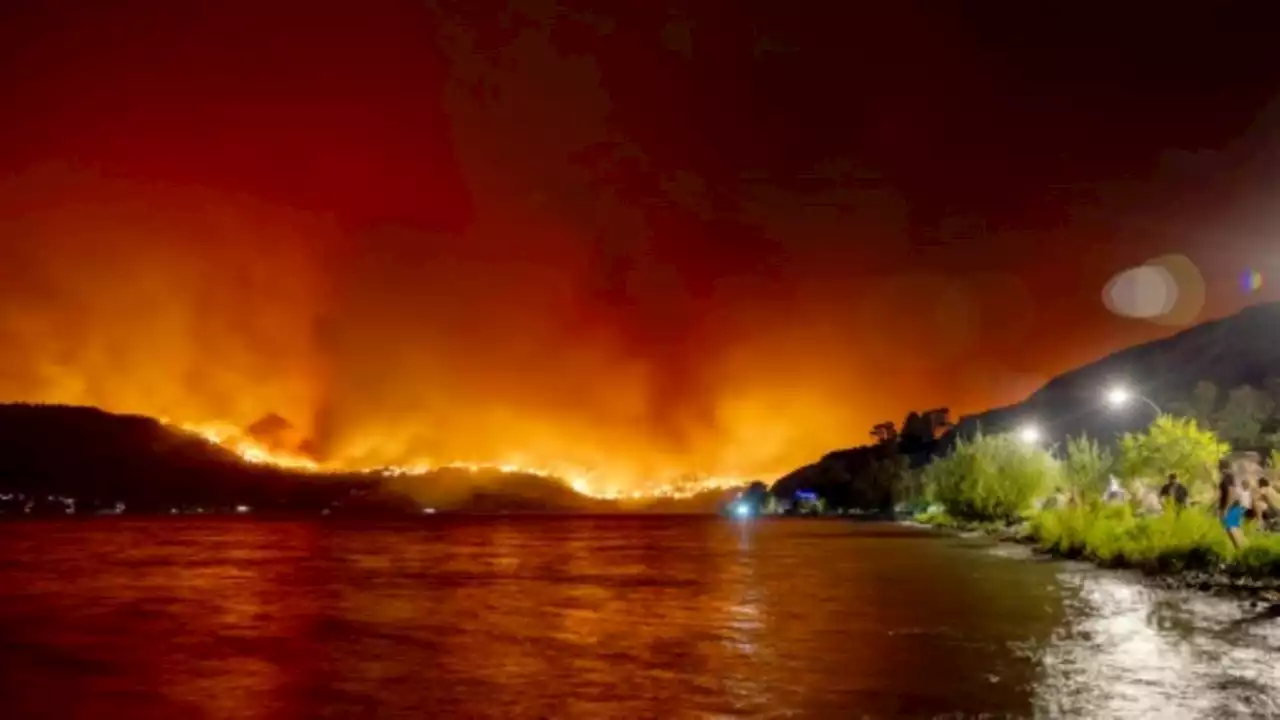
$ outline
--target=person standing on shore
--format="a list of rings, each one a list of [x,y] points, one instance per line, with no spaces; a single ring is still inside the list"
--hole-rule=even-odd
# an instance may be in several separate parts
[[[1255,504],[1263,529],[1270,530],[1274,529],[1280,516],[1280,494],[1271,485],[1270,480],[1266,477],[1261,477],[1258,483],[1258,491]]]
[[[1223,460],[1220,464],[1219,496],[1218,501],[1220,519],[1234,547],[1238,549],[1246,544],[1242,527],[1246,509],[1249,505],[1247,494],[1241,487],[1233,472],[1229,461]]]
[[[1188,489],[1179,481],[1176,473],[1169,473],[1166,483],[1160,489],[1159,494],[1159,498],[1162,503],[1172,501],[1176,509],[1182,509],[1186,507],[1188,499]]]

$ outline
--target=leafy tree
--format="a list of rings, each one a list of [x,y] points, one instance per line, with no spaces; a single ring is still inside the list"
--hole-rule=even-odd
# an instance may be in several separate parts
[[[1280,448],[1280,375],[1271,375],[1266,378],[1263,385],[1263,389],[1267,396],[1271,400],[1273,409],[1269,418],[1264,422],[1260,440],[1260,445],[1271,448]]]
[[[1206,381],[1199,381],[1193,390],[1191,397],[1191,408],[1192,412],[1190,416],[1203,426],[1208,427],[1210,424],[1218,404],[1219,391],[1214,383]]]
[[[1218,389],[1214,383],[1206,381],[1199,381],[1187,399],[1169,404],[1170,408],[1175,415],[1191,418],[1204,427],[1209,427],[1213,425],[1218,402]]]
[[[740,501],[752,507],[754,511],[758,512],[764,508],[770,495],[768,487],[764,482],[756,481],[750,484],[741,496]]]
[[[892,421],[887,421],[878,424],[873,427],[870,434],[879,444],[888,444],[896,441],[898,436],[897,428]]]
[[[780,510],[780,501],[770,493],[765,499],[761,508],[761,512],[764,514],[778,514]]]
[[[943,505],[952,516],[972,520],[1015,521],[1060,478],[1060,466],[1045,449],[1028,445],[1010,434],[996,435],[979,435],[971,440],[960,440],[949,455],[936,460],[924,469],[923,481],[930,499]]]
[[[1215,414],[1213,426],[1221,438],[1240,448],[1250,448],[1259,446],[1262,442],[1262,431],[1275,409],[1275,402],[1266,392],[1246,385],[1231,390],[1222,409]]]
[[[914,454],[928,449],[934,440],[932,427],[926,417],[912,410],[905,419],[899,437],[899,451],[905,454]]]
[[[1217,463],[1230,449],[1213,431],[1202,428],[1194,419],[1165,415],[1157,419],[1144,433],[1127,433],[1119,439],[1119,469],[1129,479],[1146,478],[1154,480],[1161,479],[1168,473],[1175,472],[1193,494],[1211,490],[1214,484]]]
[[[873,507],[884,510],[890,510],[897,501],[897,495],[902,489],[905,476],[909,473],[909,462],[906,456],[895,453],[879,459],[872,464],[870,474],[874,500]]]
[[[913,507],[925,505],[927,501],[923,478],[923,469],[912,469],[909,463],[905,457],[899,459],[896,467],[892,468],[892,504],[895,508],[903,505]]]
[[[1280,403],[1280,375],[1272,374],[1267,377],[1263,383],[1263,390],[1271,397],[1273,401]]]
[[[927,410],[923,414],[930,426],[930,439],[936,439],[941,436],[953,427],[950,417],[950,409],[944,407]]]
[[[1065,460],[1063,466],[1063,480],[1074,497],[1078,499],[1089,499],[1100,495],[1107,486],[1109,476],[1114,465],[1114,458],[1108,449],[1086,435],[1068,438]]]

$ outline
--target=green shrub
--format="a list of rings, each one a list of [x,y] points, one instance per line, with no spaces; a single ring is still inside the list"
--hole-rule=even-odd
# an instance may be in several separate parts
[[[1155,516],[1135,516],[1128,504],[1108,505],[1094,503],[1088,505],[1044,512],[1037,515],[1030,524],[1031,535],[1042,549],[1066,557],[1087,559],[1105,565],[1136,567],[1151,572],[1175,572],[1185,570],[1214,568],[1226,561],[1234,566],[1247,561],[1261,570],[1269,556],[1280,560],[1280,542],[1275,543],[1274,549],[1250,550],[1254,547],[1271,547],[1271,541],[1265,538],[1246,547],[1239,557],[1233,557],[1233,549],[1216,516],[1203,509],[1191,508],[1179,512],[1171,510]]]
[[[1236,553],[1228,570],[1234,574],[1252,577],[1280,577],[1280,537],[1273,533],[1249,532],[1248,537],[1248,544]]]
[[[1029,523],[1030,536],[1046,551],[1068,558],[1080,557],[1084,553],[1085,513],[1081,507],[1070,507],[1037,513]]]
[[[1065,461],[1063,463],[1063,481],[1074,499],[1087,501],[1100,497],[1106,488],[1110,474],[1114,465],[1114,459],[1108,449],[1089,437],[1083,435],[1068,439]]]
[[[1162,415],[1143,433],[1126,433],[1120,440],[1119,468],[1127,479],[1144,478],[1159,480],[1169,473],[1176,473],[1194,498],[1203,498],[1212,495],[1216,479],[1217,462],[1231,449],[1210,430],[1203,429],[1192,419]]]
[[[1016,521],[1059,480],[1060,466],[1045,450],[1029,445],[1010,435],[979,436],[970,441],[960,440],[950,454],[935,461],[925,468],[922,477],[930,501],[943,504],[950,515],[964,520],[1010,522]]]

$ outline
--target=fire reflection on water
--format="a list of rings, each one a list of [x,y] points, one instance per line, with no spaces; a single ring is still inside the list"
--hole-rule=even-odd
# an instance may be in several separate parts
[[[727,652],[742,655],[751,663],[776,663],[768,647],[759,642],[768,620],[766,590],[760,579],[757,567],[758,557],[753,551],[754,533],[760,525],[749,521],[739,523],[738,552],[726,575],[725,589],[733,596],[725,603],[724,621],[726,628],[724,642]],[[726,689],[738,707],[745,708],[770,707],[774,705],[767,686],[757,682],[757,678],[750,674],[725,676],[724,681]]]
[[[206,717],[473,717],[888,716],[1251,717],[1274,715],[1280,707],[1280,620],[1219,599],[1153,590],[1132,576],[996,555],[953,540],[890,525],[837,522],[669,517],[443,518],[387,524],[259,522],[239,519],[0,523],[0,641],[0,690],[9,716],[172,718],[188,714]]]

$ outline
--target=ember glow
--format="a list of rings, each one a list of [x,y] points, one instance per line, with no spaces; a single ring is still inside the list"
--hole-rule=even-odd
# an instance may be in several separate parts
[[[474,473],[494,471],[506,474],[522,474],[559,480],[579,494],[597,499],[616,500],[689,497],[702,492],[742,486],[751,482],[743,477],[699,477],[644,483],[640,485],[643,489],[625,489],[626,485],[636,486],[631,480],[622,485],[579,468],[563,467],[552,469],[502,462],[464,462],[454,461],[443,463],[422,462],[373,468],[353,467],[321,462],[296,452],[272,448],[229,423],[221,422],[193,423],[176,423],[160,420],[176,430],[194,435],[234,453],[247,463],[270,466],[293,471],[320,474],[353,473],[369,473],[387,477],[415,477],[446,469],[461,470]]]

